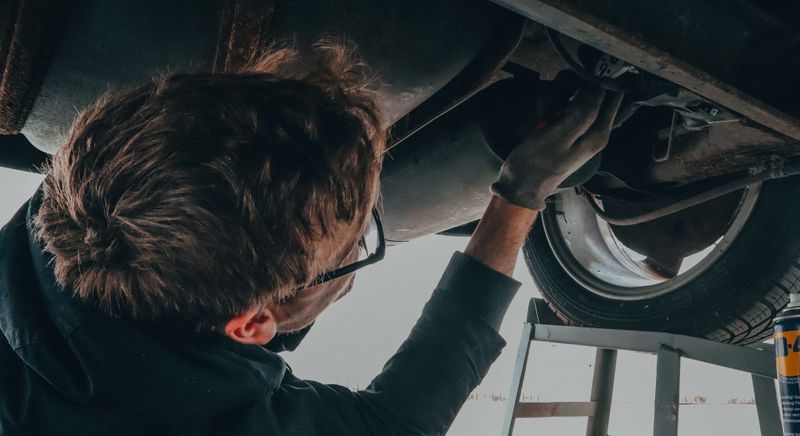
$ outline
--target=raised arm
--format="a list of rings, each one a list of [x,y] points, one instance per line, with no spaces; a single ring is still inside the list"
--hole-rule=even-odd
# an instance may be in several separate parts
[[[444,434],[470,393],[481,381],[505,344],[498,333],[501,322],[519,284],[510,278],[518,253],[539,210],[545,207],[544,199],[555,191],[562,181],[605,146],[620,99],[597,89],[588,89],[578,94],[564,113],[545,127],[533,130],[509,156],[497,181],[492,188],[496,195],[491,201],[464,254],[456,253],[408,338],[366,390],[353,393],[344,387],[300,380],[289,374],[264,406],[280,409],[281,413],[263,414],[278,418],[266,427],[264,432],[272,434],[342,434],[357,435]],[[381,326],[365,326],[380,335]]]

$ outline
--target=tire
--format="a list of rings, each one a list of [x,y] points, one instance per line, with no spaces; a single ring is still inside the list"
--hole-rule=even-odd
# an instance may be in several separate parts
[[[667,293],[633,301],[609,298],[587,289],[565,270],[548,241],[542,220],[538,220],[528,237],[524,250],[525,261],[544,298],[559,317],[570,325],[637,330],[661,331],[696,336],[727,343],[744,344],[762,340],[771,334],[771,320],[788,303],[788,293],[800,291],[800,185],[800,178],[788,178],[764,183],[749,215],[735,238],[713,262],[689,281]]]

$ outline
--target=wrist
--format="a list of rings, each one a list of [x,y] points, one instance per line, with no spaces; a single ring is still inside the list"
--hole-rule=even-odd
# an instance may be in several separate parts
[[[490,202],[465,251],[467,255],[502,273],[509,275],[513,272],[518,253],[523,245],[528,233],[538,214],[537,210],[521,207],[495,195]]]
[[[503,227],[509,230],[516,229],[526,232],[526,234],[539,212],[523,206],[518,205],[499,196],[495,195],[488,205],[484,219],[501,222],[507,224]],[[512,224],[509,228],[508,224]]]

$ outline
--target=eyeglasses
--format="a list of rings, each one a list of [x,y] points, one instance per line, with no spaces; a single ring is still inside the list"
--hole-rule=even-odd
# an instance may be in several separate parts
[[[321,274],[311,282],[312,286],[341,277],[354,272],[366,266],[376,263],[384,258],[386,248],[382,224],[377,210],[373,209],[367,228],[359,243],[358,250],[359,250],[358,259],[354,262],[331,271]]]

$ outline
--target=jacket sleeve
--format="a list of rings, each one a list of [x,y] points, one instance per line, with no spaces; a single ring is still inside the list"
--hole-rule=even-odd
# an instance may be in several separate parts
[[[270,399],[271,415],[276,417],[279,434],[424,435],[445,433],[471,392],[481,381],[505,344],[498,332],[503,317],[520,284],[514,280],[461,253],[455,253],[440,282],[407,339],[365,390],[353,392],[345,387],[301,380],[289,373]]]

